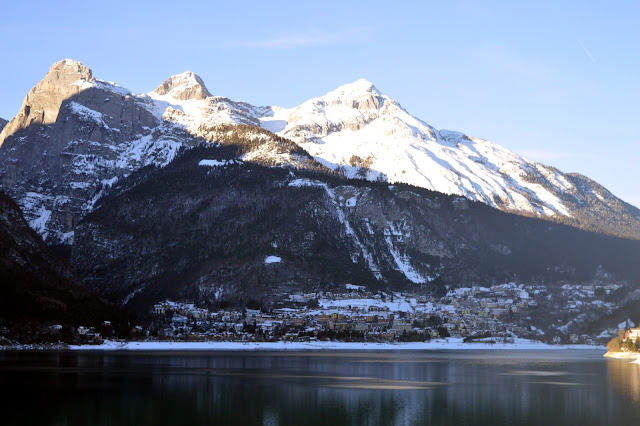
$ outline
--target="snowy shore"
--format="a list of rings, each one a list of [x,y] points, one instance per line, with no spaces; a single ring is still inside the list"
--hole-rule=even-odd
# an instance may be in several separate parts
[[[632,362],[640,364],[640,352],[611,352],[609,351],[604,354],[604,357],[611,358],[620,359],[624,359],[635,360]]]
[[[68,347],[73,350],[111,350],[134,351],[230,351],[308,351],[325,350],[354,351],[409,350],[565,350],[606,349],[602,346],[588,345],[551,345],[535,341],[520,339],[513,343],[464,343],[461,338],[450,338],[424,342],[402,343],[359,343],[337,342],[237,342],[181,342],[159,341],[133,342],[106,341],[100,345],[72,345]]]

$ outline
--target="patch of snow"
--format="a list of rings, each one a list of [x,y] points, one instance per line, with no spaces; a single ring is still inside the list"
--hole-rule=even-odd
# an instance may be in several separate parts
[[[103,115],[99,112],[91,109],[74,101],[69,103],[72,113],[87,120],[91,120],[104,127],[108,127],[103,119]]]
[[[44,232],[46,225],[49,220],[51,216],[52,210],[47,210],[44,206],[40,206],[36,213],[37,217],[33,219],[29,222],[30,227],[40,234]]]
[[[618,324],[617,328],[619,329],[623,329],[630,328],[635,326],[635,324],[629,317],[627,320],[623,322]]]
[[[139,288],[134,291],[125,297],[122,302],[122,305],[127,305],[133,297],[134,297],[145,289],[147,285],[143,285]]]
[[[388,235],[384,237],[387,245],[397,267],[397,270],[403,273],[407,279],[416,284],[421,284],[427,282],[428,280],[417,272],[410,264],[408,256],[401,255],[399,251],[395,248],[391,239],[391,236]]]
[[[273,117],[259,117],[261,127],[274,133],[280,132],[284,130],[288,124],[286,120],[276,119]]]
[[[74,86],[77,86],[83,91],[90,88],[95,87],[95,83],[91,82],[86,80],[80,79],[71,84]]]
[[[60,233],[59,238],[60,242],[63,244],[72,245],[74,241],[74,231],[64,233]]]
[[[117,83],[101,80],[96,80],[96,85],[101,88],[119,95],[122,96],[137,96],[129,90],[116,84]]]
[[[601,339],[615,337],[616,333],[615,330],[604,329],[597,337],[599,339]]]
[[[354,285],[349,283],[348,283],[345,285],[347,290],[365,290],[365,286]]]
[[[267,256],[264,261],[265,264],[279,263],[282,261],[281,257],[272,255],[268,256]]]
[[[214,167],[225,166],[231,164],[238,164],[239,162],[235,160],[221,160],[203,159],[197,164],[200,166],[207,166]]]
[[[104,179],[100,182],[105,186],[111,187],[118,181],[119,177],[117,176],[115,176],[109,179]]]
[[[71,188],[76,189],[85,189],[91,186],[91,184],[87,182],[71,182],[70,185]]]

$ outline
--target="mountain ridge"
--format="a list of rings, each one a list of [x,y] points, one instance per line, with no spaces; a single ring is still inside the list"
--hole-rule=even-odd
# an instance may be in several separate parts
[[[500,210],[558,221],[598,232],[640,239],[640,210],[619,199],[597,183],[529,160],[493,143],[457,132],[436,129],[405,111],[398,102],[381,93],[369,80],[361,79],[289,109],[274,106],[258,107],[221,96],[212,96],[201,78],[189,71],[169,77],[152,92],[136,94],[113,83],[96,79],[90,69],[75,61],[63,60],[54,64],[45,78],[29,92],[18,115],[12,119],[0,134],[0,183],[20,204],[30,224],[52,243],[72,243],[74,225],[91,210],[105,188],[139,168],[149,165],[165,166],[181,148],[223,141],[229,126],[243,125],[255,127],[255,142],[251,152],[244,152],[244,159],[288,167],[308,165],[308,160],[282,151],[281,140],[294,150],[296,144],[309,153],[318,164],[347,177],[409,184],[482,202]],[[271,133],[260,133],[262,127]]]

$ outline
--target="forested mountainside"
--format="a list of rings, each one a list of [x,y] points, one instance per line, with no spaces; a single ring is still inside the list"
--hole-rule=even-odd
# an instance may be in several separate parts
[[[49,249],[38,234],[29,227],[16,203],[0,191],[0,251],[3,255],[0,260],[0,334],[4,339],[0,344],[6,344],[8,339],[18,341],[22,343],[65,340],[71,342],[78,326],[103,328],[105,320],[111,322],[109,330],[125,336],[128,332],[128,316],[113,304],[97,296],[82,285],[79,279],[67,262]]]
[[[205,306],[242,305],[252,300],[268,306],[296,291],[328,290],[351,282],[372,289],[410,290],[427,294],[441,294],[448,287],[491,284],[511,281],[544,283],[552,286],[580,282],[640,282],[639,242],[591,233],[548,221],[504,213],[480,203],[411,186],[347,179],[328,172],[268,167],[237,159],[238,148],[232,145],[198,147],[183,151],[164,168],[147,167],[118,182],[95,210],[77,225],[72,259],[88,287],[137,311],[166,298],[195,301]],[[279,259],[276,263],[264,262],[269,255]]]

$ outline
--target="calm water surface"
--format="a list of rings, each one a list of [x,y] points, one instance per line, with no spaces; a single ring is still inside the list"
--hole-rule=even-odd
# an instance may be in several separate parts
[[[484,425],[628,425],[640,422],[640,365],[602,358],[602,351],[443,351],[415,352],[249,352],[161,352],[147,353],[123,352],[0,352],[0,384],[9,393],[1,398],[0,425],[225,425],[343,425],[377,424]]]

